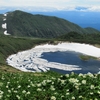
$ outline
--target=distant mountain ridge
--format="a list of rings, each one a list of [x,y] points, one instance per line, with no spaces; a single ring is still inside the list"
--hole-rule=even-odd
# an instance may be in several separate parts
[[[92,28],[82,28],[76,24],[73,23],[63,19],[55,17],[48,16],[42,15],[35,15],[21,11],[18,10],[13,12],[8,12],[6,17],[5,15],[6,20],[3,22],[2,19],[3,18],[1,14],[0,17],[0,23],[1,27],[3,25],[1,24],[5,22],[7,25],[7,32],[11,35],[15,36],[30,37],[36,37],[51,38],[55,37],[71,32],[75,32],[83,34],[86,33],[100,33],[100,31],[97,30]],[[1,32],[5,29],[0,28],[0,32]]]

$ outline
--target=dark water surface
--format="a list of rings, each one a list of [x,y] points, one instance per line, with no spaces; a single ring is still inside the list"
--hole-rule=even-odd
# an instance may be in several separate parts
[[[64,52],[56,51],[58,52],[53,52],[43,53],[41,58],[48,60],[50,62],[55,62],[64,64],[77,65],[81,68],[82,68],[82,70],[74,71],[73,69],[73,72],[78,73],[89,73],[87,72],[95,73],[99,72],[100,65],[100,61],[98,60],[91,59],[86,61],[80,59],[79,57],[80,53],[73,52],[69,51]],[[55,69],[52,68],[51,70],[66,74],[66,73],[70,73],[72,71],[66,71],[60,70],[53,68]]]

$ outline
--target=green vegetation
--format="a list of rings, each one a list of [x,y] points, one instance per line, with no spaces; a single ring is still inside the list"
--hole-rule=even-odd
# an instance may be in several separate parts
[[[4,15],[0,14],[0,33],[3,33],[2,25],[3,23],[3,16]]]
[[[80,34],[85,33],[100,33],[100,31],[97,30],[92,28],[88,28],[84,29],[77,25],[66,20],[60,18],[48,16],[40,15],[32,15],[32,14],[20,11],[16,11],[12,12],[9,12],[7,16],[7,20],[5,21],[7,24],[7,29],[8,33],[9,33],[14,36],[29,37],[34,37],[51,38],[56,37],[73,31],[80,33]],[[0,20],[2,21],[2,16]],[[1,23],[2,25],[2,22]]]
[[[7,72],[16,73],[17,72],[21,72],[21,71],[8,65],[4,64],[0,64],[0,72],[6,73]]]
[[[18,52],[19,51],[26,50],[31,48],[35,46],[36,45],[37,45],[51,41],[53,40],[41,39],[34,39],[30,38],[32,39],[28,38],[19,38],[8,36],[6,36],[0,35],[0,64],[5,64],[6,58],[10,55]]]
[[[71,74],[61,75],[54,72],[48,72],[44,73],[0,73],[0,99],[3,100],[99,100],[100,96],[100,74],[90,74],[92,73],[84,74],[79,74],[79,75],[72,72]]]
[[[80,59],[85,60],[85,61],[88,60],[92,59],[96,59],[98,58],[86,55],[79,55]]]
[[[81,43],[94,44],[100,44],[100,33],[88,34],[82,34],[75,32],[71,32],[69,33],[68,33],[57,38],[57,40],[64,41],[77,42]]]

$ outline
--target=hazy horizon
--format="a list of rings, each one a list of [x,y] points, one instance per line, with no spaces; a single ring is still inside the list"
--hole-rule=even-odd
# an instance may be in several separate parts
[[[100,8],[99,3],[100,5],[100,0],[80,0],[82,1],[78,0],[62,0],[64,1],[60,0],[55,0],[51,1],[47,0],[36,0],[38,1],[32,0],[20,0],[22,1],[18,0],[0,0],[0,14],[1,14],[12,11],[19,10],[20,10],[34,14],[40,14],[52,16],[56,16],[60,18],[63,18],[77,24],[82,27],[84,28],[88,27],[92,27],[96,29],[100,30],[100,22],[99,17],[100,19]]]

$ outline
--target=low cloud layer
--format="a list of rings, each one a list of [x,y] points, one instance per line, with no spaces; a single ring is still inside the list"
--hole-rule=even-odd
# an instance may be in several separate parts
[[[85,0],[73,0],[75,1],[71,0],[50,0],[52,1],[48,0],[0,0],[0,9],[4,9],[5,8],[10,7],[9,10],[11,10],[11,8],[16,9],[24,10],[28,10],[32,11],[30,10],[37,11],[50,11],[59,10],[74,11],[72,10],[79,11],[100,11],[100,5],[99,7],[100,1],[100,0],[87,0],[89,1]]]
[[[20,7],[15,7],[3,6],[5,7],[0,7],[0,11],[5,10],[9,11],[20,10],[31,12],[34,11],[38,12],[36,11],[42,12],[55,11],[78,11],[91,12],[100,12],[100,6],[91,6],[93,7],[86,6],[88,7],[81,6],[77,6],[73,7],[75,6],[61,7],[58,8],[54,7],[37,7],[27,6],[23,7],[25,6],[22,7],[18,6]]]

